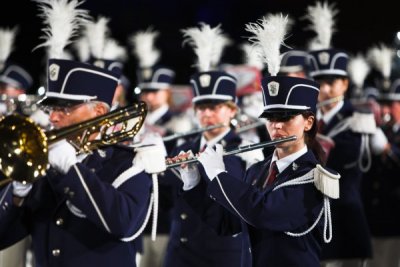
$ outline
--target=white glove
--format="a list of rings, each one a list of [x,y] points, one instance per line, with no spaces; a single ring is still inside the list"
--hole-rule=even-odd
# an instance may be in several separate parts
[[[198,160],[203,166],[205,170],[206,174],[210,180],[213,180],[216,176],[222,172],[226,172],[225,166],[223,160],[223,149],[222,145],[216,143],[216,147],[215,151],[212,147],[207,147],[204,152],[202,152],[198,158]]]
[[[184,185],[183,186],[183,191],[187,191],[195,187],[200,181],[200,175],[196,164],[187,164],[184,168],[180,167],[176,168],[179,172]],[[193,154],[190,150],[189,153]],[[181,153],[185,152],[181,151]]]
[[[17,181],[13,181],[12,183],[13,189],[13,195],[23,198],[26,197],[32,188],[32,184],[30,183],[23,184],[23,183]]]
[[[387,138],[383,132],[381,128],[377,128],[374,134],[371,136],[370,141],[371,149],[374,154],[377,155],[381,154],[384,150],[388,143],[388,139]]]
[[[49,154],[48,156],[50,165],[61,173],[66,174],[72,166],[78,162],[75,148],[64,139],[62,140],[57,142],[53,144],[49,147]]]
[[[256,163],[260,161],[264,160],[264,155],[262,149],[262,148],[258,149],[257,149],[241,153],[238,154],[238,155],[242,160],[246,162],[246,168],[247,168]],[[244,140],[241,144],[241,146],[246,145],[248,145],[253,144]]]
[[[165,158],[167,154],[165,146],[161,136],[155,133],[147,133],[141,141],[141,145],[135,149],[136,155],[133,161],[134,165],[144,168],[145,172],[150,174],[164,172],[166,168]]]

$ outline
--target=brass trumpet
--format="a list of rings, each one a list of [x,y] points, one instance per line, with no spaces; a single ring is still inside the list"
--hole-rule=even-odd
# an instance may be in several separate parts
[[[281,138],[270,141],[266,141],[261,143],[255,143],[253,144],[240,146],[234,149],[230,150],[224,152],[223,155],[224,156],[232,155],[246,152],[261,148],[273,146],[279,144],[290,141],[296,140],[298,138],[295,136],[288,136],[290,137]],[[194,163],[198,161],[198,157],[196,156],[195,156],[191,158],[179,158],[179,156],[172,158],[167,158],[166,161],[166,165],[167,169],[177,167],[181,165],[181,164],[185,164]]]
[[[118,109],[98,117],[83,122],[59,129],[49,131],[45,131],[28,118],[17,114],[10,115],[0,118],[0,135],[1,139],[0,160],[0,170],[7,177],[0,182],[0,186],[14,180],[23,183],[31,183],[45,175],[48,165],[48,149],[49,145],[62,139],[74,137],[73,144],[77,150],[77,153],[85,153],[97,148],[112,145],[128,138],[133,138],[140,129],[147,114],[147,106],[144,101],[127,107]],[[101,139],[89,140],[88,138],[94,133],[100,133]]]

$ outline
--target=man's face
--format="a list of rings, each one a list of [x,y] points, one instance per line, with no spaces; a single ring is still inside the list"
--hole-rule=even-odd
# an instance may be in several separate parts
[[[50,108],[49,114],[49,118],[51,123],[56,129],[61,128],[82,122],[83,121],[93,118],[97,116],[96,110],[93,104],[85,103],[73,106],[65,108],[66,107],[54,107]]]

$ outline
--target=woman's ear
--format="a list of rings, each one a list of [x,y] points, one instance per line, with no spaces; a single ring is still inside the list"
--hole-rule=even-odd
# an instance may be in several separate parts
[[[304,129],[305,131],[309,131],[312,127],[315,120],[315,117],[313,116],[308,116],[305,121],[305,125]]]
[[[99,116],[107,113],[108,111],[106,107],[104,107],[106,106],[100,103],[96,103],[98,104],[95,107],[95,112],[97,116]]]

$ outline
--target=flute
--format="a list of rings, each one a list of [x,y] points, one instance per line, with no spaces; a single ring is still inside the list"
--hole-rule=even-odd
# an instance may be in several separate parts
[[[257,149],[272,146],[286,142],[295,140],[298,138],[295,136],[288,136],[290,137],[281,138],[265,142],[252,144],[240,146],[234,149],[226,151],[224,151],[223,156],[233,155],[236,154],[246,152]],[[177,167],[181,165],[182,164],[186,164],[193,163],[198,161],[198,157],[196,155],[195,157],[181,160],[181,159],[174,160],[173,158],[167,158],[166,161],[166,165],[167,169]]]

